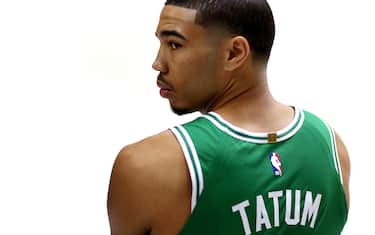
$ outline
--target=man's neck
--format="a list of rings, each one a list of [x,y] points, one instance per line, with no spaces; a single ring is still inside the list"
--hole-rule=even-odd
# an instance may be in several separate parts
[[[268,132],[281,129],[288,125],[293,120],[294,114],[294,110],[288,106],[280,103],[274,99],[269,89],[265,72],[262,72],[252,76],[232,78],[221,94],[210,101],[210,103],[200,112],[205,113],[213,111],[219,114],[228,121],[235,125],[250,131],[259,132]]]

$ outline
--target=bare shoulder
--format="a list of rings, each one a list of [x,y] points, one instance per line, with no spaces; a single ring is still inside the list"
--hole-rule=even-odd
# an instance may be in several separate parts
[[[161,133],[125,147],[121,150],[116,159],[113,167],[108,194],[108,213],[111,227],[112,235],[139,234],[147,234],[152,231],[156,235],[155,231],[164,228],[168,220],[171,224],[176,218],[172,212],[176,209],[177,215],[183,214],[188,210],[182,206],[181,200],[189,200],[189,180],[183,155],[179,145],[173,134],[169,131],[165,131]],[[180,224],[183,222],[175,221],[175,224]]]
[[[348,151],[343,141],[337,132],[335,132],[335,135],[337,148],[340,164],[342,173],[343,183],[347,201],[348,209],[350,204],[349,184],[351,167],[349,155]]]
[[[158,171],[157,165],[162,164],[161,159],[169,158],[179,152],[179,146],[173,135],[170,131],[165,131],[158,134],[144,139],[138,142],[124,147],[119,153],[114,164],[115,170],[118,165],[118,170],[123,171],[135,170],[140,174],[143,172],[148,172],[152,170]],[[139,171],[143,169],[147,169],[147,171]],[[173,157],[169,160],[175,159]]]

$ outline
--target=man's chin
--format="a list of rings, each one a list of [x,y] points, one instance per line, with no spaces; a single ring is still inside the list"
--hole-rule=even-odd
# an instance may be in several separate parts
[[[181,116],[182,115],[183,115],[195,112],[197,110],[191,109],[178,108],[171,106],[171,108],[172,112],[176,114]]]

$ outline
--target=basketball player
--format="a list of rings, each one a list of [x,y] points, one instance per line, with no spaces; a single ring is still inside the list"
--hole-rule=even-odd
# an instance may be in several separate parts
[[[310,234],[331,235],[340,234],[346,221],[349,203],[349,191],[348,187],[350,166],[348,154],[343,142],[330,126],[318,117],[297,107],[282,104],[273,98],[268,87],[266,70],[274,37],[274,23],[271,9],[265,0],[168,0],[161,13],[156,35],[160,41],[160,48],[152,68],[160,72],[157,81],[161,96],[168,100],[173,111],[178,115],[196,111],[202,112],[202,116],[191,122],[167,130],[124,148],[119,154],[114,164],[108,195],[108,211],[112,235],[142,235],[146,234],[161,235],[222,235],[267,234],[300,235]]]

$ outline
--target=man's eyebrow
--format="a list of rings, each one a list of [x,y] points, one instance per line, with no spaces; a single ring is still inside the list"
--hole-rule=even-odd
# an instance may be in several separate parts
[[[157,37],[166,37],[173,36],[177,37],[186,41],[187,40],[183,35],[178,32],[174,30],[164,30],[159,33],[161,34],[155,33]]]

